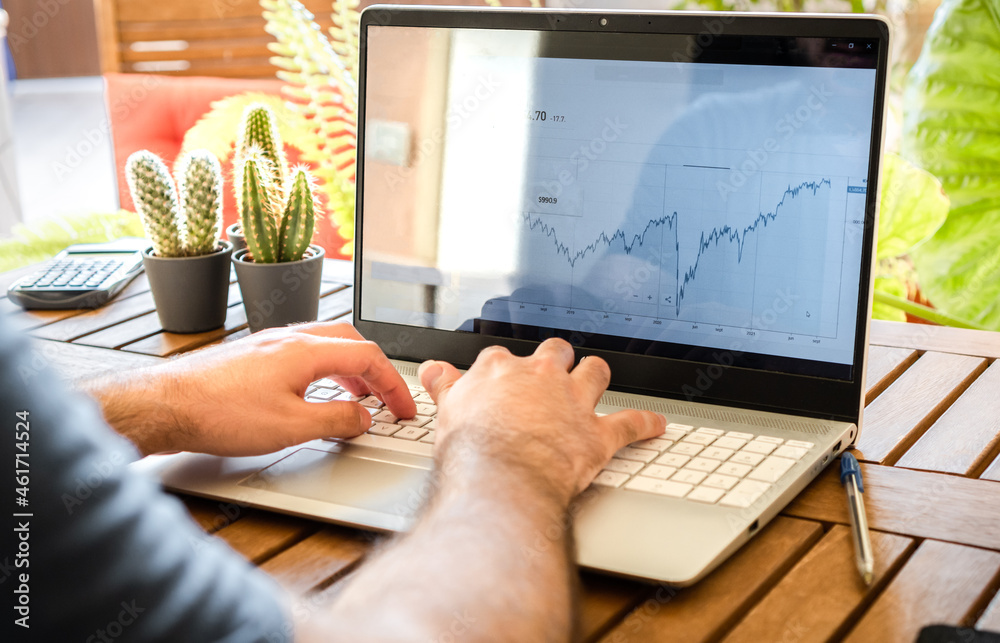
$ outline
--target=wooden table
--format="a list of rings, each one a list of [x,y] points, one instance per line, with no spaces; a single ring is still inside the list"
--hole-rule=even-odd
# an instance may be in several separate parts
[[[831,466],[748,545],[697,586],[679,591],[587,573],[582,574],[582,638],[610,642],[675,641],[914,641],[923,624],[948,623],[1000,631],[1000,362],[1000,334],[875,321],[871,348],[865,421],[858,446],[865,481],[867,508],[877,560],[875,582],[865,589],[854,566],[845,495]],[[65,374],[73,378],[146,365],[212,343],[229,341],[248,334],[238,288],[233,283],[225,328],[189,336],[161,332],[143,275],[112,303],[96,311],[24,312],[2,298],[0,309],[43,343],[43,354]],[[194,518],[205,530],[220,537],[303,601],[307,608],[339,589],[341,581],[361,565],[378,537],[363,532],[225,503],[182,497]],[[351,266],[344,262],[326,262],[320,319],[348,318],[352,310]],[[1,292],[27,269],[0,275]]]

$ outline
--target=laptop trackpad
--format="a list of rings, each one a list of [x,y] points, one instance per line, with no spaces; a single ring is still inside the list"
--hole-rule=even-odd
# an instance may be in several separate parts
[[[244,486],[398,516],[413,516],[430,493],[430,459],[369,449],[357,449],[358,453],[332,452],[303,448],[248,477],[238,484]]]

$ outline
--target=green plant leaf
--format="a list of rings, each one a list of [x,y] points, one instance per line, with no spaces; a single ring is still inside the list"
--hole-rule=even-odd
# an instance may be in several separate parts
[[[996,129],[1000,118],[1000,6],[980,0],[944,0],[926,37],[924,48],[908,79],[904,97],[905,106],[903,146],[904,155],[939,178],[951,200],[951,209],[945,222],[931,238],[910,253],[920,278],[921,288],[933,305],[944,313],[990,329],[1000,330],[1000,147],[1000,132]]]
[[[949,200],[942,190],[941,183],[931,174],[915,166],[896,155],[890,153],[885,155],[880,200],[877,255],[878,260],[902,256],[935,233],[945,220],[949,210]]]
[[[145,237],[139,214],[124,210],[113,213],[92,213],[57,217],[14,226],[11,236],[0,240],[0,272],[12,270],[51,258],[67,246],[80,243],[101,243],[127,236],[134,237]]]
[[[900,278],[893,276],[876,276],[874,286],[876,292],[885,293],[901,298],[906,298],[907,294],[907,288],[905,283]],[[905,312],[898,308],[880,301],[877,299],[873,302],[872,317],[876,319],[905,322],[906,318]]]

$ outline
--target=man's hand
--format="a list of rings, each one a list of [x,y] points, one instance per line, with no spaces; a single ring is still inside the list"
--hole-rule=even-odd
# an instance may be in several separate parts
[[[517,358],[501,347],[485,349],[465,376],[444,362],[425,362],[420,369],[421,382],[439,405],[435,450],[434,493],[413,531],[369,561],[336,601],[320,629],[317,617],[299,625],[296,639],[313,640],[428,641],[454,630],[457,615],[466,621],[459,637],[464,641],[568,641],[573,630],[572,563],[567,508],[573,496],[585,488],[611,455],[624,444],[663,433],[665,418],[649,412],[629,410],[598,418],[593,409],[609,383],[610,371],[604,360],[589,356],[573,369],[573,349],[565,341],[553,339],[542,343],[531,357]]]
[[[532,356],[519,359],[500,346],[485,349],[464,376],[449,363],[432,361],[422,364],[419,372],[422,384],[439,405],[437,451],[449,452],[451,440],[459,441],[460,448],[517,465],[536,481],[546,484],[565,502],[585,488],[618,449],[634,441],[662,434],[665,428],[664,416],[644,411],[628,410],[601,417],[595,415],[594,408],[610,382],[610,370],[605,361],[596,357],[585,358],[574,368],[574,353],[571,345],[560,339],[550,339],[541,344]]]
[[[375,394],[399,417],[412,417],[416,409],[405,383],[376,344],[364,340],[351,325],[342,323],[315,323],[265,330],[238,341],[213,347],[154,367],[86,384],[82,388],[100,401],[108,423],[134,442],[143,454],[181,450],[233,456],[264,454],[319,437],[355,437],[372,425],[369,412],[355,402],[339,401],[319,404],[303,401],[309,383],[328,376],[356,395]]]

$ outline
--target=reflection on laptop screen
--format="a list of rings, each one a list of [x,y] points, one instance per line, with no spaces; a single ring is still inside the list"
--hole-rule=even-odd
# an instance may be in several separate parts
[[[720,350],[730,351],[738,366],[848,380],[852,377],[862,272],[862,243],[876,81],[876,41],[816,38],[720,36],[704,43],[687,36],[372,26],[367,64],[361,263],[361,319],[406,325],[539,340],[558,334],[580,346],[708,362]]]

